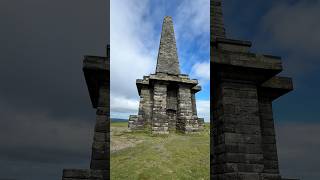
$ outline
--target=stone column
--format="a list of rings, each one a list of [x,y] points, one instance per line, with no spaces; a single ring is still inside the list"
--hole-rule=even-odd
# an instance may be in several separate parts
[[[277,151],[274,124],[272,108],[272,99],[265,96],[261,93],[259,93],[259,111],[261,124],[262,138],[262,145],[264,160],[263,159],[265,177],[266,175],[268,176],[280,178]]]
[[[179,86],[178,93],[178,103],[177,122],[177,126],[178,130],[182,131],[186,133],[190,133],[193,132],[198,131],[198,127],[197,118],[196,120],[193,116],[192,97],[191,90],[190,86],[184,84],[180,84]]]
[[[197,116],[196,99],[195,96],[195,92],[194,91],[190,92],[192,93],[191,97],[192,103],[192,107],[194,117],[195,116]]]
[[[211,35],[210,36],[211,40],[215,40],[217,37],[224,38],[225,36],[225,30],[224,26],[222,9],[221,0],[210,0],[210,12],[211,10],[210,17],[210,31]]]
[[[110,124],[109,103],[110,105],[109,98],[109,90],[108,85],[104,85],[99,88],[99,96],[97,109],[96,114],[96,123],[94,131],[94,141],[92,147],[92,155],[91,160],[90,169],[94,170],[98,170],[102,171],[105,175],[109,174],[110,160],[109,150],[110,146],[109,142],[110,136]],[[103,179],[107,179],[110,177],[106,177]],[[110,82],[106,82],[104,83],[108,83]]]
[[[152,125],[152,133],[157,134],[167,134],[169,133],[168,128],[169,124],[168,119],[166,114],[167,92],[167,84],[159,82],[155,82],[154,86],[153,101],[154,99],[153,106]]]
[[[259,179],[260,175],[263,171],[264,167],[263,162],[263,157],[261,145],[261,135],[257,89],[255,85],[243,83],[227,82],[220,82],[215,88],[214,93],[215,103],[213,108],[214,112],[213,143],[214,150],[213,159],[213,179]]]
[[[151,118],[152,108],[152,104],[150,88],[147,86],[143,86],[142,88],[141,86],[140,95],[139,111],[138,114],[140,119],[141,117],[141,120],[139,119],[144,126],[148,124],[151,124]]]

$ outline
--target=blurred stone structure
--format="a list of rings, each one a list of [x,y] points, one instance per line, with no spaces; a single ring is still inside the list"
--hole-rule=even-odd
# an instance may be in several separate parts
[[[63,175],[62,180],[105,180],[110,179],[110,135],[110,102],[109,98],[110,94],[110,49],[107,45],[107,57],[91,56],[85,56],[83,63],[83,70],[93,108],[97,109],[96,114],[96,123],[94,131],[94,135],[92,147],[92,153],[91,160],[90,169],[63,169]]]
[[[251,42],[232,39],[226,37],[223,19],[221,0],[211,0],[211,61],[211,82],[213,82],[211,94],[211,112],[213,116],[211,123],[211,179],[220,180],[279,180],[283,179],[280,175],[279,170],[273,114],[272,111],[272,101],[287,93],[293,89],[292,79],[287,77],[277,76],[282,70],[281,58],[276,56],[255,54],[250,52]]]
[[[144,76],[143,79],[137,79],[136,83],[140,99],[138,115],[131,115],[129,118],[128,128],[132,130],[139,130],[147,128],[151,128],[153,134],[167,134],[171,131],[178,131],[186,133],[196,132],[202,129],[204,124],[204,119],[197,116],[196,103],[195,94],[201,90],[197,80],[193,79],[189,79],[188,75],[181,74],[180,71],[173,25],[172,18],[166,15],[163,22],[160,44],[157,61],[156,72],[148,76]]]

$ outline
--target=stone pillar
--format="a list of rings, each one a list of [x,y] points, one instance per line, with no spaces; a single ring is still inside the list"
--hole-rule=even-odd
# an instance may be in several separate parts
[[[215,102],[213,111],[214,115],[213,124],[213,146],[214,150],[213,159],[213,179],[259,179],[260,175],[263,171],[264,167],[263,162],[263,157],[261,145],[261,135],[257,89],[255,85],[243,83],[225,82],[221,82],[215,87],[214,94]]]
[[[225,34],[226,35],[224,26],[222,9],[221,0],[210,0],[210,12],[211,10],[210,17],[210,30],[211,36],[210,34],[211,41],[213,41],[217,38],[225,38]]]
[[[104,85],[99,88],[99,96],[97,109],[96,114],[96,123],[94,131],[94,141],[92,147],[92,155],[91,160],[90,169],[95,170],[103,170],[104,174],[108,174],[110,165],[110,157],[109,150],[110,146],[109,142],[110,136],[110,118],[109,109],[110,105],[109,98],[109,90],[108,85]],[[110,82],[106,82],[104,83],[108,83]],[[108,178],[107,176],[106,179]]]
[[[272,109],[272,99],[267,97],[263,96],[263,94],[259,93],[259,111],[261,124],[262,138],[262,145],[264,160],[263,159],[264,168],[264,172],[267,175],[275,177],[280,178],[277,151],[274,124]]]
[[[178,130],[182,131],[186,133],[190,133],[193,132],[198,131],[198,124],[197,119],[195,119],[193,115],[192,98],[191,90],[190,86],[182,84],[179,85],[178,94],[178,103],[177,122],[177,126]]]
[[[193,115],[196,116],[197,116],[196,100],[195,96],[195,93],[196,92],[192,91],[191,99],[192,101],[192,105]]]
[[[143,119],[139,120],[144,125],[151,124],[152,105],[152,99],[150,89],[148,86],[143,86],[142,88],[141,86],[140,95],[139,111],[138,114]]]
[[[169,124],[168,119],[166,114],[167,92],[167,84],[159,82],[155,82],[154,86],[153,101],[154,99],[153,106],[152,125],[152,133],[157,134],[167,134],[169,133],[168,128]]]

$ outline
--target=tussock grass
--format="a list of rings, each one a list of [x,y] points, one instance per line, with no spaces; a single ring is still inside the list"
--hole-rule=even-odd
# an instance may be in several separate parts
[[[111,123],[111,150],[112,148],[111,157],[111,180],[121,179],[132,180],[138,179],[141,180],[158,179],[171,180],[186,180],[190,179],[194,180],[201,179],[209,179],[209,170],[210,164],[209,151],[210,147],[209,132],[209,124],[206,124],[205,130],[199,134],[189,135],[172,133],[165,136],[151,136],[151,134],[147,132],[127,132],[127,122],[118,122],[114,123]],[[113,149],[114,146],[122,146],[116,143],[122,143],[126,145],[131,144],[130,146],[123,146],[124,148]]]

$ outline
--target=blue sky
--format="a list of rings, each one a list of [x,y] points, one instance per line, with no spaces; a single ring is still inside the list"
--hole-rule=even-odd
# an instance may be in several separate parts
[[[163,0],[139,0],[134,1],[130,0],[117,1],[113,0],[111,2],[110,33],[111,53],[111,117],[128,119],[129,114],[137,114],[139,98],[135,83],[135,79],[141,79],[144,75],[148,75],[155,72],[158,51],[160,40],[161,28],[164,16],[172,16],[174,25],[176,39],[181,72],[185,74],[189,74],[190,78],[194,78],[198,79],[203,89],[196,95],[198,112],[200,117],[204,117],[206,121],[209,121],[210,77],[210,54],[209,50],[210,42],[210,37],[209,0],[175,0],[171,1]]]
[[[253,41],[252,51],[257,53],[281,56],[284,70],[280,75],[292,77],[294,85],[294,90],[274,101],[273,106],[274,117],[276,125],[277,143],[281,175],[290,178],[296,178],[312,180],[318,180],[320,177],[319,169],[320,163],[320,156],[317,155],[320,148],[320,113],[318,104],[320,100],[320,85],[319,81],[320,77],[320,55],[319,51],[320,39],[320,0],[310,0],[306,1],[298,0],[283,0],[279,1],[273,0],[266,1],[258,0],[227,0],[223,2],[224,17],[227,36],[230,38]]]

